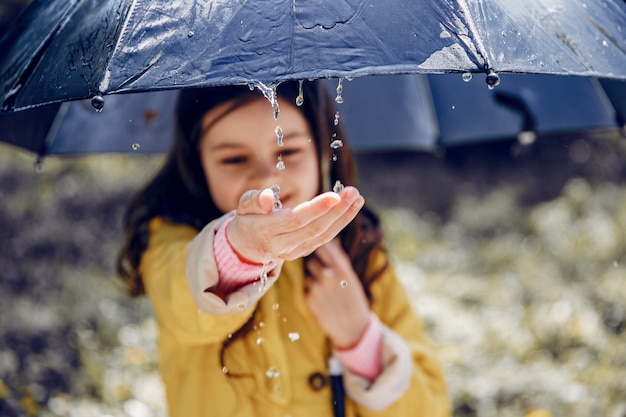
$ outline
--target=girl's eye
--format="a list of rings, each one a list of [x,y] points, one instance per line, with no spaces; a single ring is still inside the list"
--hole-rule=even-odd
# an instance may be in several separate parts
[[[300,152],[300,149],[294,148],[286,148],[288,149],[284,149],[279,153],[284,157],[296,154]]]
[[[242,156],[234,156],[236,157],[231,157],[223,159],[222,162],[224,164],[240,164],[246,162],[246,158]]]

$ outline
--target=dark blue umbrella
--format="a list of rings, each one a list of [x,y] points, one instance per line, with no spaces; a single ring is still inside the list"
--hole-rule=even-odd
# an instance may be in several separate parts
[[[409,73],[486,72],[489,84],[498,83],[497,73],[534,73],[578,75],[626,79],[626,3],[622,0],[572,0],[547,3],[540,0],[492,0],[478,1],[456,0],[249,0],[178,1],[98,0],[35,0],[0,42],[0,110],[5,113],[48,103],[95,97],[94,104],[101,108],[101,95],[227,84],[266,83],[284,80]]]

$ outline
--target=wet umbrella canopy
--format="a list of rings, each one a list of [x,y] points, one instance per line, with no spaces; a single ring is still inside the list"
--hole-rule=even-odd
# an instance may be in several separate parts
[[[362,0],[288,1],[284,0],[234,1],[53,0],[34,2],[5,36],[0,45],[0,106],[3,113],[48,103],[95,97],[94,105],[101,106],[100,95],[226,84],[236,84],[330,77],[350,77],[376,74],[453,72],[540,73],[626,78],[626,3],[621,0],[518,1],[514,0],[469,1],[463,0],[402,0],[390,1]],[[490,84],[498,84],[497,74],[486,77]]]

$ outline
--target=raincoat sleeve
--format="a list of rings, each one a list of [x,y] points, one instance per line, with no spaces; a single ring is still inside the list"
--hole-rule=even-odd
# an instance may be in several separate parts
[[[140,268],[145,286],[160,326],[172,333],[179,343],[192,345],[219,342],[223,341],[228,334],[232,334],[248,320],[258,301],[277,279],[281,268],[277,267],[268,274],[268,284],[262,290],[255,283],[245,286],[222,299],[209,290],[218,284],[218,274],[213,252],[213,238],[218,227],[232,214],[228,214],[208,224],[201,232],[188,226],[172,223],[160,218],[154,219],[150,224],[149,245],[143,256]]]
[[[348,396],[354,401],[357,415],[361,417],[378,416],[390,416],[437,417],[450,415],[450,405],[447,393],[442,369],[436,357],[435,348],[428,338],[421,322],[414,313],[402,285],[397,279],[392,268],[388,267],[384,273],[373,283],[371,289],[373,297],[372,311],[377,315],[383,325],[383,370],[376,380],[372,382],[348,371],[344,371],[344,385]],[[372,268],[379,268],[386,263],[386,256],[382,251],[374,255]]]

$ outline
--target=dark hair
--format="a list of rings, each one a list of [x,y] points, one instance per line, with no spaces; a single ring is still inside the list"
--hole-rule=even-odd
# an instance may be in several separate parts
[[[125,213],[124,222],[125,238],[117,258],[117,272],[126,285],[130,295],[137,296],[145,293],[143,282],[139,269],[141,258],[147,247],[149,235],[148,225],[152,218],[161,217],[199,229],[223,214],[216,206],[210,195],[200,160],[199,146],[202,116],[211,109],[222,103],[231,102],[222,115],[231,110],[262,96],[258,90],[252,91],[246,86],[224,86],[200,89],[186,89],[181,91],[176,108],[177,127],[174,139],[163,166],[155,176],[131,201]],[[299,107],[311,127],[320,163],[320,192],[324,191],[338,180],[347,185],[356,185],[356,171],[354,160],[341,126],[334,126],[335,105],[326,85],[322,81],[302,82],[304,103]],[[368,258],[374,249],[381,248],[382,233],[378,217],[365,206],[358,216],[340,234],[342,244],[352,261],[355,270],[362,281],[367,294],[370,299],[369,285],[382,271],[365,275]],[[295,99],[299,92],[299,84],[295,82],[283,82],[277,87],[278,101]],[[344,146],[331,152],[330,143],[335,137],[343,140]],[[268,102],[268,117],[271,117],[270,107]]]

